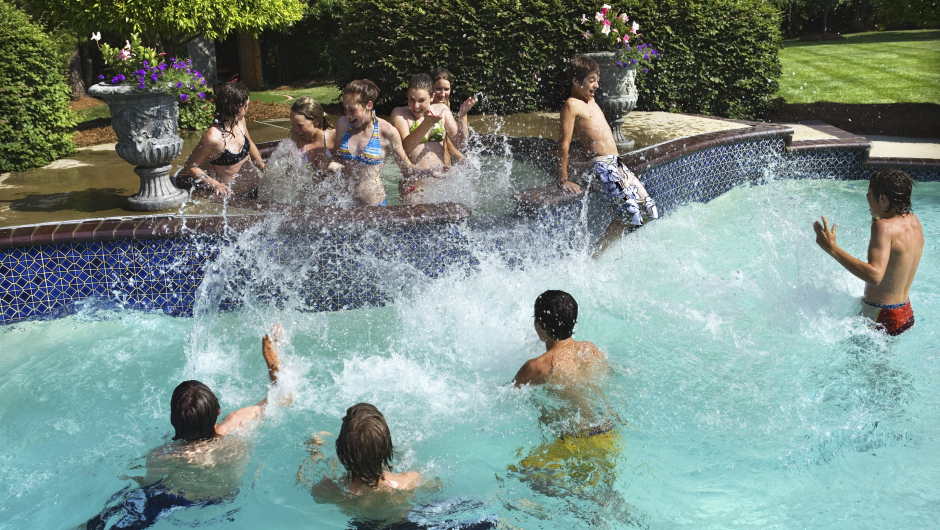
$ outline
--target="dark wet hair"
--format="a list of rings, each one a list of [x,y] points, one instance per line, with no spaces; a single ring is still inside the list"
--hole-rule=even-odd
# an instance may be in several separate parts
[[[888,205],[888,211],[900,215],[912,213],[912,206],[911,199],[912,189],[915,184],[909,175],[903,171],[896,169],[884,169],[871,176],[869,187],[872,191],[874,200],[879,200],[882,196],[887,197]]]
[[[354,95],[358,104],[363,106],[367,105],[370,101],[374,103],[378,100],[380,94],[380,90],[376,84],[370,80],[367,79],[355,80],[346,85],[343,91],[343,95]]]
[[[336,443],[336,450],[338,458],[349,474],[362,480],[371,487],[377,487],[385,469],[391,470],[391,462],[393,447],[389,429],[382,413],[371,404],[359,403],[347,409]]]
[[[233,82],[229,82],[222,85],[216,95],[215,101],[216,111],[216,121],[223,127],[231,122],[234,122],[240,110],[249,100],[250,91],[246,86],[240,83]]]
[[[409,89],[423,90],[427,91],[429,95],[433,93],[433,88],[434,82],[428,74],[421,73],[412,77],[409,83]]]
[[[570,60],[567,68],[568,78],[572,78],[578,80],[579,82],[584,80],[589,74],[594,73],[600,74],[600,68],[597,62],[589,57],[582,55],[576,55]]]
[[[571,337],[577,320],[578,312],[578,304],[570,294],[559,290],[548,290],[539,295],[535,302],[535,319],[539,326],[547,332],[550,337],[557,340],[563,340]]]
[[[453,89],[454,79],[451,73],[445,67],[439,67],[432,71],[431,75],[434,85],[440,80],[446,80],[451,84],[451,88]],[[449,107],[450,105],[449,97],[445,99],[444,103]]]
[[[329,120],[320,103],[314,98],[308,96],[304,96],[297,99],[291,107],[291,112],[301,115],[312,121],[318,128],[327,129],[334,128]]]
[[[220,410],[218,400],[212,391],[204,384],[195,380],[189,380],[182,383],[175,388],[171,400],[171,423],[175,429],[174,440],[195,441],[209,439],[216,436],[215,426]]]

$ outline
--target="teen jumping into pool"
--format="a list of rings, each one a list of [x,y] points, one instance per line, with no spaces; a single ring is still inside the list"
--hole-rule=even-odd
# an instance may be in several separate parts
[[[570,144],[573,136],[577,137],[582,147],[593,160],[593,170],[596,177],[604,184],[605,190],[620,215],[634,228],[643,225],[642,213],[638,203],[643,203],[647,215],[653,219],[658,218],[658,208],[640,180],[620,161],[612,131],[595,99],[595,93],[599,86],[600,68],[592,58],[579,55],[570,60],[567,76],[572,84],[569,97],[560,110],[560,136],[558,148],[558,169],[561,188],[572,193],[580,193],[580,187],[569,179],[568,170]],[[627,226],[616,216],[598,246],[599,253],[616,237],[622,234]]]
[[[912,210],[911,194],[914,183],[910,176],[900,170],[886,169],[872,175],[866,196],[872,217],[871,234],[867,262],[854,258],[836,244],[836,223],[830,229],[826,217],[814,223],[817,244],[848,271],[865,282],[865,291],[862,303],[862,314],[869,318],[889,335],[898,335],[914,326],[915,320],[909,297],[910,290],[922,255],[925,240],[921,223]]]

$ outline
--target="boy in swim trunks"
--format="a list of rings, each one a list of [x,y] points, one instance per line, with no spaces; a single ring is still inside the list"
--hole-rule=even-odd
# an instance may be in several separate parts
[[[872,217],[871,237],[867,262],[854,258],[836,244],[836,223],[830,229],[826,217],[814,223],[817,244],[850,272],[866,283],[862,312],[890,335],[897,335],[914,326],[914,317],[909,298],[909,293],[924,248],[924,236],[920,221],[912,211],[911,193],[914,182],[905,172],[894,169],[885,169],[871,176],[867,197]]]
[[[635,175],[620,161],[612,131],[594,97],[599,86],[600,68],[593,59],[579,55],[570,60],[568,74],[572,82],[571,92],[560,111],[560,136],[558,148],[559,179],[561,188],[572,193],[580,193],[580,187],[568,179],[568,155],[572,137],[576,135],[584,150],[593,157],[595,175],[601,180],[612,203],[616,205],[617,213],[630,224],[628,226],[616,217],[599,245],[601,250],[627,227],[634,229],[643,224],[640,202],[650,218],[657,219],[659,214],[655,202]]]

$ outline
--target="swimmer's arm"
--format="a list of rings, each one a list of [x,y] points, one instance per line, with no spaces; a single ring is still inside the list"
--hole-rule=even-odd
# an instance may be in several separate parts
[[[184,164],[183,171],[189,174],[197,181],[203,182],[214,190],[217,195],[227,195],[231,194],[230,188],[213,178],[204,170],[199,166],[204,162],[220,155],[223,149],[220,135],[214,126],[206,131]]]
[[[836,223],[829,228],[827,219],[822,216],[822,223],[816,221],[813,226],[817,236],[817,244],[847,270],[854,275],[868,284],[877,285],[883,280],[890,255],[890,238],[886,224],[874,219],[872,224],[870,245],[868,251],[868,263],[864,262],[852,256],[836,244]]]
[[[467,114],[474,107],[478,100],[473,96],[470,96],[461,105],[457,114],[457,120],[465,138],[469,138],[469,128]]]
[[[524,385],[533,384],[539,384],[543,382],[548,371],[542,366],[541,357],[527,361],[520,369],[513,380],[514,386],[518,388]]]
[[[466,146],[467,136],[464,132],[463,128],[459,126],[450,109],[443,105],[441,105],[441,113],[444,119],[445,135],[446,138],[451,139],[452,143],[462,149]]]
[[[449,137],[445,137],[445,143],[446,153],[453,159],[452,163],[458,163],[462,162],[466,160],[466,156],[459,150],[454,145],[451,141]],[[449,163],[445,159],[445,164]]]
[[[263,171],[265,167],[265,164],[256,145],[252,140],[249,133],[244,119],[242,119],[240,124],[244,132],[249,143],[249,155],[251,159],[259,169]]]
[[[402,144],[401,135],[395,127],[388,123],[388,127],[382,127],[380,130],[387,146],[387,150],[393,153],[401,170],[403,178],[411,178],[419,176],[427,171],[421,170],[411,162]]]
[[[578,193],[581,191],[579,186],[568,179],[568,162],[570,146],[573,134],[576,115],[576,111],[573,109],[569,99],[565,103],[560,112],[560,131],[558,147],[558,164],[559,184],[562,189],[569,192]]]
[[[406,153],[409,153],[417,147],[430,129],[430,125],[426,126],[427,120],[423,123],[413,132],[409,132],[409,128],[403,112],[410,111],[407,107],[403,108],[400,107],[393,110],[389,120],[399,134],[402,145]],[[423,134],[420,134],[422,128],[426,129]]]

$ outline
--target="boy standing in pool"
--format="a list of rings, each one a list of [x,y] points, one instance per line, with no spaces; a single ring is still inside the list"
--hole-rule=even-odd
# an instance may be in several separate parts
[[[871,237],[867,262],[854,258],[836,244],[836,223],[830,229],[826,217],[814,223],[817,244],[850,272],[866,283],[864,298],[862,302],[862,313],[893,336],[901,333],[914,326],[914,317],[909,298],[909,293],[924,248],[924,236],[920,221],[912,211],[911,193],[914,182],[905,172],[894,169],[885,169],[871,176],[867,197],[872,217]]]
[[[568,179],[568,155],[572,138],[575,134],[582,147],[593,159],[593,171],[603,184],[612,202],[617,205],[617,212],[627,220],[633,228],[643,224],[639,203],[643,203],[647,214],[654,219],[658,218],[658,209],[642,183],[620,160],[612,131],[595,99],[595,94],[599,86],[600,72],[598,64],[589,57],[578,55],[569,62],[568,75],[572,82],[571,91],[560,112],[560,136],[558,148],[558,169],[561,188],[572,193],[580,193],[580,187]],[[622,234],[624,224],[616,216],[608,232],[616,226]]]

